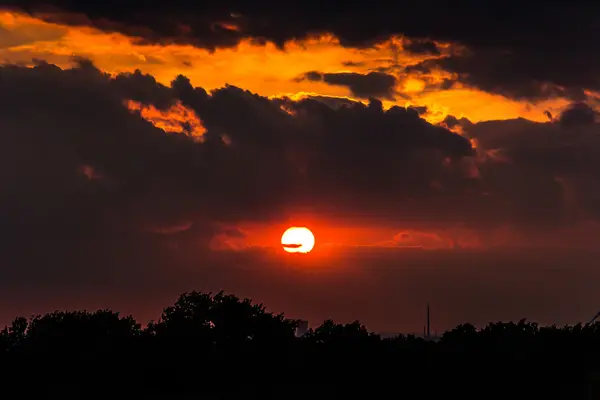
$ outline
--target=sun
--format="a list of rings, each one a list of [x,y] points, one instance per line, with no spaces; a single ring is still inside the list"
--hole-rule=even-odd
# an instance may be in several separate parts
[[[282,234],[281,241],[284,251],[291,253],[307,253],[311,251],[315,244],[315,238],[312,232],[307,227],[290,227]]]

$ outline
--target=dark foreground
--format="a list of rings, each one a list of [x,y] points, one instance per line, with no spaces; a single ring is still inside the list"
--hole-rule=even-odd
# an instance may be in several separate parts
[[[410,337],[383,339],[369,332],[357,322],[343,325],[329,321],[301,338],[294,337],[297,321],[268,313],[263,307],[230,295],[190,293],[181,296],[175,304],[165,309],[159,321],[142,329],[131,317],[122,317],[112,311],[54,313],[29,319],[17,319],[0,334],[0,360],[3,395],[24,397],[45,395],[52,398],[209,399],[291,399],[406,398],[435,399],[457,396],[462,399],[600,399],[600,324],[566,327],[541,327],[529,322],[491,324],[481,331],[470,325],[462,325],[447,333],[436,343]]]

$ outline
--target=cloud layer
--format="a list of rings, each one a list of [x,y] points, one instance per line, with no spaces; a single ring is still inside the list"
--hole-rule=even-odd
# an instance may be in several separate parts
[[[426,122],[413,110],[395,107],[385,112],[375,99],[367,106],[355,102],[349,107],[332,108],[317,100],[268,99],[232,86],[209,93],[193,86],[181,75],[168,87],[158,84],[151,76],[134,73],[111,78],[84,61],[79,68],[65,70],[46,64],[33,68],[7,66],[1,68],[5,140],[3,148],[7,183],[19,189],[3,199],[9,209],[29,214],[30,209],[38,210],[40,216],[28,218],[31,224],[65,224],[62,213],[68,211],[73,215],[81,209],[81,228],[93,226],[83,215],[98,215],[99,208],[114,213],[134,211],[142,221],[148,216],[168,221],[189,218],[199,213],[215,221],[274,218],[295,208],[312,207],[325,210],[332,205],[350,214],[357,210],[387,219],[398,214],[403,204],[418,194],[422,203],[435,202],[440,195],[430,187],[435,180],[443,184],[452,180],[468,186],[471,178],[461,166],[462,160],[474,156],[470,142],[462,136]],[[176,111],[182,108],[190,118],[179,120]],[[20,214],[11,211],[11,218],[19,218],[19,225],[24,226]],[[105,224],[110,218],[103,217],[96,223]]]

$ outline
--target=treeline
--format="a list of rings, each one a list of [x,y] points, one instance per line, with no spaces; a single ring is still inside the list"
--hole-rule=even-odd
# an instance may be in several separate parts
[[[461,325],[443,335],[439,341],[432,342],[410,336],[384,339],[370,332],[361,323],[337,324],[330,320],[299,338],[294,334],[299,321],[268,312],[263,305],[225,293],[211,294],[193,292],[181,295],[175,304],[166,308],[158,320],[143,327],[133,319],[108,310],[93,312],[56,312],[28,319],[18,318],[0,332],[0,362],[3,393],[49,395],[64,398],[185,398],[235,399],[242,398],[372,398],[385,397],[430,399],[452,396],[464,398],[495,399],[531,398],[536,399],[599,399],[600,369],[600,324],[559,327],[542,327],[527,321],[491,324],[480,330],[469,324]]]

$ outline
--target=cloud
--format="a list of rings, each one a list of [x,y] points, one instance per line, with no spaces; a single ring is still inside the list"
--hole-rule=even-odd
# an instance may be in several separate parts
[[[565,110],[561,114],[558,122],[565,126],[572,126],[593,125],[596,121],[597,117],[599,113],[587,104],[583,103],[573,103]]]
[[[427,54],[436,56],[441,54],[441,53],[436,43],[430,40],[426,40],[420,39],[422,40],[407,40],[403,42],[403,49],[411,53],[422,54]]]
[[[323,73],[316,71],[308,71],[302,79],[306,79],[312,81],[322,81],[331,85],[336,85],[345,86],[349,88],[353,96],[360,98],[381,98],[390,100],[394,100],[395,88],[397,81],[396,76],[378,72],[371,72],[367,74],[351,73]]]
[[[434,63],[457,75],[457,79],[465,84],[513,98],[535,101],[555,96],[564,96],[577,101],[585,100],[585,90],[600,90],[597,72],[600,66],[595,38],[598,33],[597,7],[583,2],[554,2],[551,6],[522,8],[517,2],[501,3],[491,15],[487,4],[470,1],[450,8],[432,3],[391,4],[387,2],[355,2],[352,6],[323,8],[315,2],[305,2],[290,21],[288,5],[283,4],[266,7],[231,1],[198,5],[187,0],[168,7],[157,1],[134,2],[115,8],[54,0],[40,1],[4,1],[1,5],[28,12],[50,21],[81,26],[93,26],[108,32],[120,32],[136,38],[140,43],[166,44],[173,43],[188,44],[212,50],[224,47],[233,47],[245,39],[261,44],[271,40],[282,48],[287,41],[333,33],[345,47],[364,48],[373,46],[394,36],[406,38],[406,48],[412,52],[436,54],[439,42],[452,43],[456,48],[453,54]],[[518,9],[518,13],[500,11]]]
[[[487,92],[501,95],[512,99],[536,102],[556,98],[565,98],[576,101],[586,100],[587,96],[584,89],[599,90],[600,86],[591,75],[591,71],[584,72],[590,75],[586,83],[579,78],[575,79],[572,71],[566,72],[561,71],[540,73],[543,62],[551,62],[542,58],[531,60],[532,54],[516,54],[511,51],[496,49],[478,49],[460,52],[451,56],[427,60],[415,65],[409,66],[407,70],[429,72],[434,67],[440,68],[455,75],[455,80],[449,80],[446,84],[447,88],[458,82]],[[527,62],[539,64],[536,68],[525,67]]]
[[[221,227],[220,231],[211,239],[209,246],[211,250],[220,251],[239,251],[248,249],[249,247],[245,240],[247,235],[241,229],[233,227]]]
[[[556,224],[570,226],[597,220],[600,210],[600,186],[595,182],[600,182],[598,159],[600,124],[595,122],[596,112],[584,103],[573,103],[561,112],[558,117],[547,123],[537,123],[522,119],[499,121],[489,121],[473,124],[466,120],[449,119],[449,126],[459,127],[463,134],[476,140],[480,162],[477,167],[489,195],[495,197],[499,192],[503,192],[504,211],[511,209],[514,217],[536,229],[545,225],[552,226]]]

